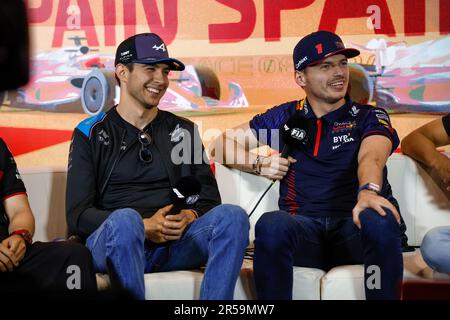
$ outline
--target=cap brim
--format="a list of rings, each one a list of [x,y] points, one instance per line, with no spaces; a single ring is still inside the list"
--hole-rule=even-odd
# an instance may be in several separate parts
[[[171,70],[179,71],[183,71],[185,69],[185,65],[180,61],[176,59],[172,58],[161,58],[163,59],[148,60],[150,59],[134,60],[130,61],[133,63],[150,64],[154,64],[163,63],[168,65]]]
[[[360,51],[356,49],[352,48],[344,48],[346,49],[341,49],[331,53],[327,54],[326,56],[319,60],[311,62],[311,63],[304,66],[305,68],[308,66],[313,66],[318,64],[322,62],[326,59],[332,56],[339,54],[341,54],[347,57],[348,58],[352,58],[357,56],[360,55]]]
[[[327,55],[326,57],[329,57],[338,54],[342,54],[346,56],[348,58],[352,58],[358,56],[360,53],[360,51],[356,49],[352,48],[344,48],[346,49],[341,49],[336,51],[332,53]]]

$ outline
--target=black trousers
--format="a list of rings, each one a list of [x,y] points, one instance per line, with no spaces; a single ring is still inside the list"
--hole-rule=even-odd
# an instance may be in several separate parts
[[[29,246],[23,259],[15,269],[11,272],[0,272],[0,295],[13,295],[18,294],[22,295],[28,293],[35,295],[39,291],[38,297],[55,297],[59,298],[86,297],[94,295],[97,289],[95,274],[89,250],[81,244],[70,241],[63,241],[59,242],[36,242]]]

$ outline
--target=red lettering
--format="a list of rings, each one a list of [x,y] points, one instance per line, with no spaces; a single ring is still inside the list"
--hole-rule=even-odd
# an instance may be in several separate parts
[[[156,0],[143,0],[144,10],[151,32],[153,32],[157,34],[163,39],[166,44],[172,43],[175,38],[177,32],[178,22],[178,11],[177,0],[164,0],[164,26],[163,26],[157,5]]]
[[[450,12],[449,8],[450,4],[450,0],[440,0],[439,9],[439,14],[440,16],[439,21],[439,26],[440,34],[446,34],[450,33]]]
[[[241,16],[241,20],[236,23],[231,23],[211,24],[208,26],[210,43],[217,43],[238,42],[247,39],[253,32],[256,22],[256,8],[253,0],[215,0],[240,12]]]
[[[425,35],[425,12],[426,8],[425,4],[425,0],[404,0],[404,29],[405,35]]]
[[[27,10],[28,12],[29,23],[41,23],[49,19],[51,15],[52,9],[52,0],[41,0],[41,4],[39,7],[31,8],[29,6]]]
[[[371,6],[378,6],[380,9],[380,13],[379,18],[381,19],[380,24],[381,28],[375,28],[374,30],[376,34],[384,34],[395,37],[396,33],[386,0],[360,0],[356,1],[352,0],[343,0],[339,1],[327,0],[324,6],[319,27],[319,30],[326,30],[334,32],[336,31],[337,25],[339,19],[351,18],[368,17],[367,9]],[[366,21],[362,22],[366,24]]]
[[[80,10],[80,15],[81,21],[80,30],[84,30],[86,35],[87,41],[88,46],[97,46],[99,45],[95,29],[95,26],[93,18],[92,13],[89,6],[88,0],[77,0],[77,3]],[[70,4],[71,0],[60,0],[57,13],[55,29],[52,46],[55,47],[62,47],[64,33],[68,30],[67,25],[67,18],[68,20],[67,10]]]
[[[123,1],[124,11],[123,9],[124,17],[124,34],[125,38],[131,37],[132,36],[136,34],[136,1],[134,0],[125,0]]]
[[[320,43],[315,46],[315,47],[317,51],[317,52],[319,55],[323,53],[323,48],[322,43]]]
[[[308,6],[312,4],[315,0],[269,0],[271,1],[264,0],[264,23],[265,41],[279,41],[281,34],[280,19],[280,15],[282,10],[290,10],[303,8]]]
[[[116,32],[115,28],[116,24],[116,9],[115,0],[103,0],[103,10],[104,24],[105,42],[105,46],[115,46],[116,42]]]

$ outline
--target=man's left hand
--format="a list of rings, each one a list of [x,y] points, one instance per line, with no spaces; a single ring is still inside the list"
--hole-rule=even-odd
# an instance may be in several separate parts
[[[188,209],[182,209],[179,214],[173,215],[167,215],[163,224],[162,232],[166,240],[176,240],[180,239],[186,227],[196,219],[196,216],[192,210]]]
[[[370,208],[374,210],[382,216],[386,216],[386,213],[383,207],[389,209],[393,213],[396,220],[400,225],[400,216],[396,208],[386,199],[369,190],[361,190],[358,195],[358,201],[356,205],[352,211],[353,216],[353,220],[355,224],[358,228],[361,228],[359,217],[360,213],[365,209]]]

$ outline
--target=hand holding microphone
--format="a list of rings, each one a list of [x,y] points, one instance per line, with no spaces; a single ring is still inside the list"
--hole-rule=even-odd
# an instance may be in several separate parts
[[[172,204],[171,204],[160,209],[151,217],[144,220],[144,224],[146,236],[149,240],[155,243],[162,243],[174,240],[178,240],[182,235],[187,226],[195,219],[194,214],[191,209],[198,200],[201,189],[201,183],[193,176],[188,176],[181,178],[172,190]]]
[[[284,157],[279,153],[272,155],[268,157],[263,157],[260,161],[261,168],[259,174],[271,180],[280,180],[284,178],[288,171],[290,164],[297,162],[295,159],[289,156],[288,157]]]
[[[193,176],[187,176],[180,179],[176,185],[172,190],[173,192],[172,196],[173,202],[173,206],[170,211],[165,217],[162,232],[166,240],[177,240],[180,238],[187,226],[195,220],[196,216],[191,208],[193,207],[199,198],[201,189],[201,183]]]
[[[273,181],[267,188],[261,196],[250,213],[249,218],[255,211],[261,201],[276,181],[284,178],[288,171],[290,163],[295,163],[297,160],[288,155],[292,152],[293,148],[302,148],[307,145],[308,139],[309,124],[308,120],[302,117],[298,113],[294,113],[280,129],[284,144],[281,154],[274,155],[265,159],[268,159],[269,161],[266,167],[263,159],[261,163],[260,175],[266,176]],[[266,172],[266,168],[268,168]]]
[[[264,157],[258,161],[260,161],[260,175],[264,176],[272,180],[281,180],[287,174],[290,164],[295,163],[297,160],[290,156],[289,155],[294,148],[301,148],[305,146],[308,141],[308,134],[309,124],[308,120],[302,117],[297,112],[294,115],[290,117],[280,130],[280,131],[284,144],[281,154],[275,154],[269,157]]]

